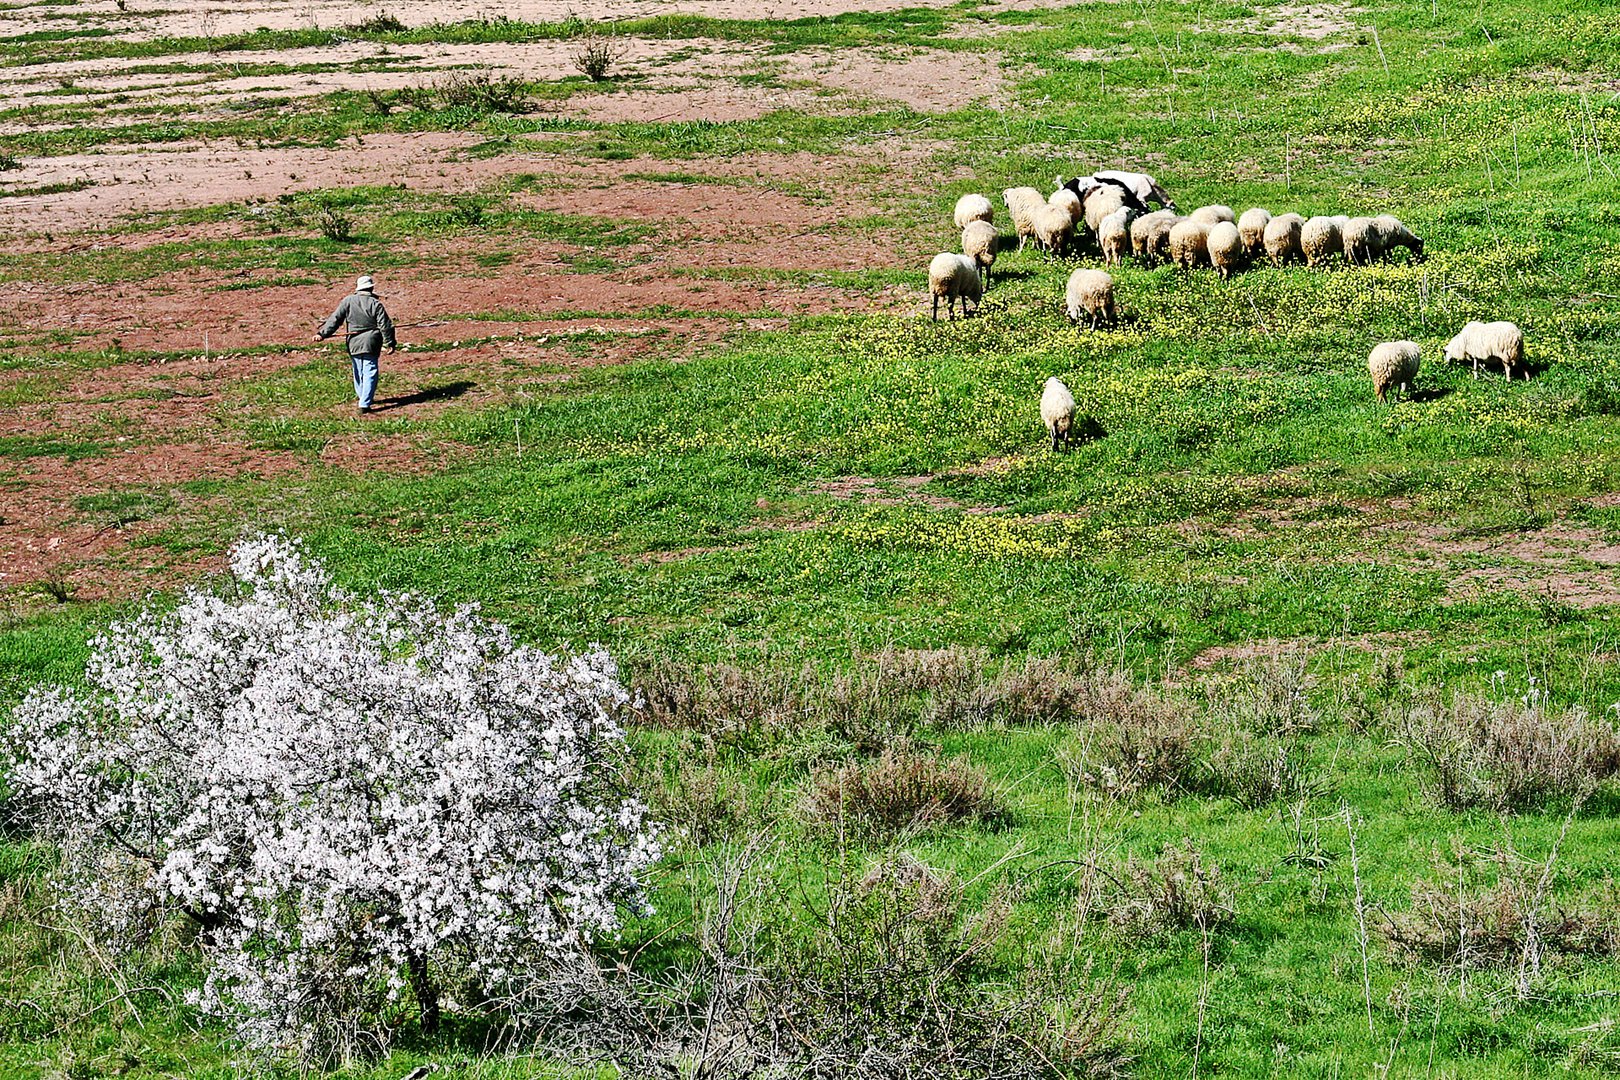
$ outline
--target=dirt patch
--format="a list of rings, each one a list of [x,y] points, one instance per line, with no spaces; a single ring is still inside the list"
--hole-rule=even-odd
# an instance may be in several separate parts
[[[1007,96],[1007,83],[996,56],[925,49],[898,55],[881,55],[870,50],[802,51],[790,54],[786,59],[788,72],[869,98],[899,101],[920,112],[948,112],[977,103],[1003,104]]]
[[[1183,668],[1202,671],[1224,666],[1238,666],[1254,660],[1272,660],[1338,648],[1348,648],[1375,654],[1417,645],[1431,638],[1427,631],[1391,631],[1353,637],[1325,640],[1316,638],[1262,639],[1230,645],[1214,646],[1202,650],[1187,661]]]
[[[948,7],[957,0],[761,0],[596,0],[584,6],[576,0],[510,0],[494,7],[485,0],[415,0],[408,4],[389,4],[373,0],[255,0],[235,4],[224,0],[195,0],[182,6],[144,11],[140,0],[119,11],[115,0],[83,0],[70,8],[17,6],[4,9],[10,34],[18,35],[78,28],[107,30],[126,40],[148,40],[164,37],[218,37],[252,32],[256,29],[340,29],[389,11],[411,27],[472,21],[557,22],[583,14],[598,22],[674,14],[695,14],[720,18],[782,20],[860,12],[883,12],[912,7]],[[995,0],[980,11],[1026,10],[1066,6],[1069,0]]]
[[[1312,51],[1330,52],[1350,47],[1348,42],[1328,44],[1328,39],[1340,36],[1355,29],[1350,19],[1348,5],[1336,3],[1314,4],[1288,4],[1261,10],[1254,16],[1220,24],[1214,28],[1223,32],[1246,33],[1301,39],[1318,44]]]

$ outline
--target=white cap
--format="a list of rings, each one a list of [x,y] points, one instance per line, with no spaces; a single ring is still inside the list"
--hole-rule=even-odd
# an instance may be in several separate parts
[[[374,287],[374,283],[373,278],[369,275],[361,275],[356,282],[356,291],[371,291]]]

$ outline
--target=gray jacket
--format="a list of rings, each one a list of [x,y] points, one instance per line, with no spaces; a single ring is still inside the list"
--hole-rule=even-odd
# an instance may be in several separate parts
[[[351,356],[374,355],[380,352],[383,346],[394,348],[396,343],[392,320],[379,300],[371,292],[356,292],[344,298],[319,331],[320,338],[331,337],[342,324],[347,326],[347,351]]]

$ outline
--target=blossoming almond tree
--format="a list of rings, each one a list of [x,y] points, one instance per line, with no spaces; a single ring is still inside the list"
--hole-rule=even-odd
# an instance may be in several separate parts
[[[284,537],[262,536],[240,543],[230,561],[238,587],[229,596],[194,590],[171,611],[149,609],[93,641],[84,690],[38,688],[19,705],[7,737],[11,785],[62,850],[60,883],[66,898],[125,938],[182,913],[195,923],[207,974],[195,1002],[230,1021],[248,1047],[313,1063],[347,1057],[384,1032],[384,1013],[409,988],[425,1028],[437,1026],[443,979],[452,974],[492,997],[507,993],[587,936],[615,931],[625,908],[644,904],[641,876],[659,854],[644,805],[620,789],[616,760],[624,739],[614,717],[627,698],[606,652],[557,657],[514,643],[506,629],[464,608],[447,613],[407,593],[362,599],[334,586],[323,566]]]

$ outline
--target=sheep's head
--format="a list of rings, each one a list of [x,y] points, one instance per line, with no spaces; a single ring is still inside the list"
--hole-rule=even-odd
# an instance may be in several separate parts
[[[1426,256],[1424,252],[1424,243],[1422,239],[1412,235],[1409,246],[1412,253],[1412,262],[1422,262],[1426,260]]]

